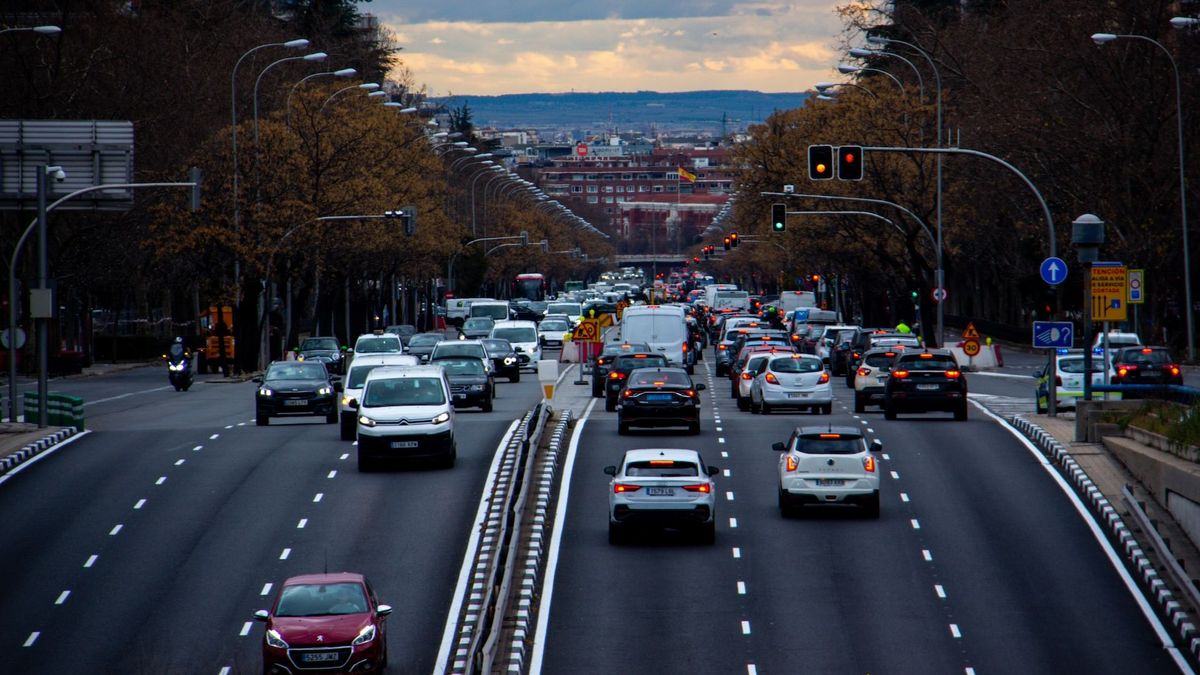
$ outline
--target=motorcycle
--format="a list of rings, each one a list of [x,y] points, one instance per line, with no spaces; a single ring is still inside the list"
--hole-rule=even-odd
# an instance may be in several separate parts
[[[192,365],[190,352],[177,344],[173,344],[168,355],[163,355],[167,362],[169,383],[178,391],[187,391],[194,381],[195,377]]]

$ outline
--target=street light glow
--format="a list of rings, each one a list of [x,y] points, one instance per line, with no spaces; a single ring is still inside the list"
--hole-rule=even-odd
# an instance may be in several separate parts
[[[41,26],[37,26],[32,29],[35,33],[46,35],[58,34],[62,32],[62,28],[55,25],[43,25]]]
[[[283,43],[282,47],[283,46],[287,48],[298,49],[308,47],[311,42],[307,39],[301,38],[299,39],[294,39]]]
[[[1117,38],[1116,34],[1106,33],[1096,33],[1091,36],[1091,38],[1096,44],[1101,45],[1116,40]]]
[[[328,56],[325,52],[316,52],[307,54],[300,58],[306,61],[315,62],[324,61]]]

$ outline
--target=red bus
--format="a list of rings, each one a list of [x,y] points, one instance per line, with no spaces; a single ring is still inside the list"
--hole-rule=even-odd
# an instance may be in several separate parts
[[[511,299],[524,299],[532,301],[544,301],[546,297],[546,281],[544,275],[540,273],[526,273],[516,275],[512,285]]]

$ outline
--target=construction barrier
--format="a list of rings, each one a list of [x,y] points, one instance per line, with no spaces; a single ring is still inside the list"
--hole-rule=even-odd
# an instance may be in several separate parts
[[[48,392],[47,397],[47,426],[73,427],[78,431],[84,431],[85,427],[84,402],[82,398],[54,392]],[[38,419],[38,391],[26,391],[24,395],[24,418],[27,423],[36,423]]]

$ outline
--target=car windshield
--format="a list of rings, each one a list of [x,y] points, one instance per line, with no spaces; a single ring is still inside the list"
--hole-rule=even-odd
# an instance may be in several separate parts
[[[885,337],[872,339],[872,345],[879,346],[892,346],[899,345],[916,347],[920,344],[917,338],[910,338],[895,336],[897,337]]]
[[[485,372],[483,364],[480,360],[476,359],[438,359],[434,361],[434,364],[441,366],[445,369],[448,375],[476,375],[483,376]]]
[[[876,368],[887,367],[891,364],[894,359],[894,354],[890,356],[885,353],[879,353],[877,354],[869,354],[865,357],[864,362],[867,366],[876,367]]]
[[[494,324],[494,320],[490,318],[472,318],[465,321],[464,328],[476,328],[489,330]]]
[[[538,341],[536,330],[529,327],[501,327],[493,330],[492,337],[507,340],[511,343],[529,343]]]
[[[267,371],[265,381],[269,382],[285,380],[308,380],[327,379],[328,373],[324,365],[320,363],[313,363],[294,362],[290,363],[273,365]]]
[[[812,438],[798,437],[794,443],[793,450],[801,454],[818,455],[833,455],[856,454],[864,451],[861,438],[848,437],[838,434],[825,434],[828,438]]]
[[[401,324],[403,325],[388,326],[387,332],[395,334],[401,337],[410,337],[415,334],[417,331],[415,326],[407,324]]]
[[[359,354],[380,353],[392,353],[402,351],[402,346],[398,337],[380,337],[362,338],[358,342],[354,351]]]
[[[772,371],[782,373],[806,373],[819,372],[824,369],[821,360],[814,358],[776,358],[770,362],[769,367]]]
[[[614,369],[628,372],[636,368],[649,367],[665,367],[669,364],[664,356],[658,355],[623,355],[616,358],[614,365]]]
[[[492,357],[503,356],[513,351],[511,344],[507,340],[493,339],[488,338],[482,341],[488,355]]]
[[[338,350],[339,346],[335,338],[308,338],[303,341],[300,347],[300,351],[317,350]]]
[[[901,367],[911,370],[958,370],[959,366],[953,358],[941,356],[935,356],[931,358],[925,358],[909,359],[902,362]]]
[[[439,405],[446,402],[441,378],[431,377],[406,377],[375,380],[368,383],[363,399],[363,407],[407,406],[412,405]]]
[[[649,346],[645,344],[621,343],[611,343],[605,346],[602,353],[605,355],[613,355],[623,353],[627,353],[646,352],[650,350]]]
[[[687,461],[675,460],[651,460],[647,461],[635,461],[627,463],[624,474],[628,477],[693,477],[699,475],[699,469],[696,463]]]
[[[356,583],[344,583],[291,585],[283,588],[274,615],[278,617],[301,617],[338,615],[362,613],[369,611],[367,599],[362,586]]]
[[[372,364],[368,365],[360,365],[354,366],[350,369],[345,386],[346,389],[361,389],[366,380],[368,374],[376,368],[380,367],[381,364]]]
[[[578,317],[581,313],[581,305],[577,303],[562,303],[556,302],[547,304],[544,313],[549,314],[564,314],[570,316],[574,316]]]
[[[1060,358],[1058,361],[1058,368],[1061,372],[1071,374],[1081,374],[1085,372],[1084,363],[1084,358]]]
[[[438,334],[419,334],[413,336],[409,343],[410,348],[413,347],[423,347],[432,346],[445,339],[444,335]]]
[[[479,358],[486,358],[486,353],[480,344],[452,342],[446,342],[438,345],[434,351],[434,357],[439,359],[450,356],[467,356]]]
[[[540,329],[544,331],[566,332],[569,328],[565,322],[557,320],[549,320],[541,322]]]
[[[1167,364],[1172,362],[1169,353],[1163,350],[1141,349],[1135,350],[1126,350],[1118,361],[1125,364],[1138,365],[1142,366]]]
[[[666,385],[677,386],[691,386],[690,378],[685,373],[677,371],[641,370],[635,370],[631,374],[629,386],[662,386]]]

